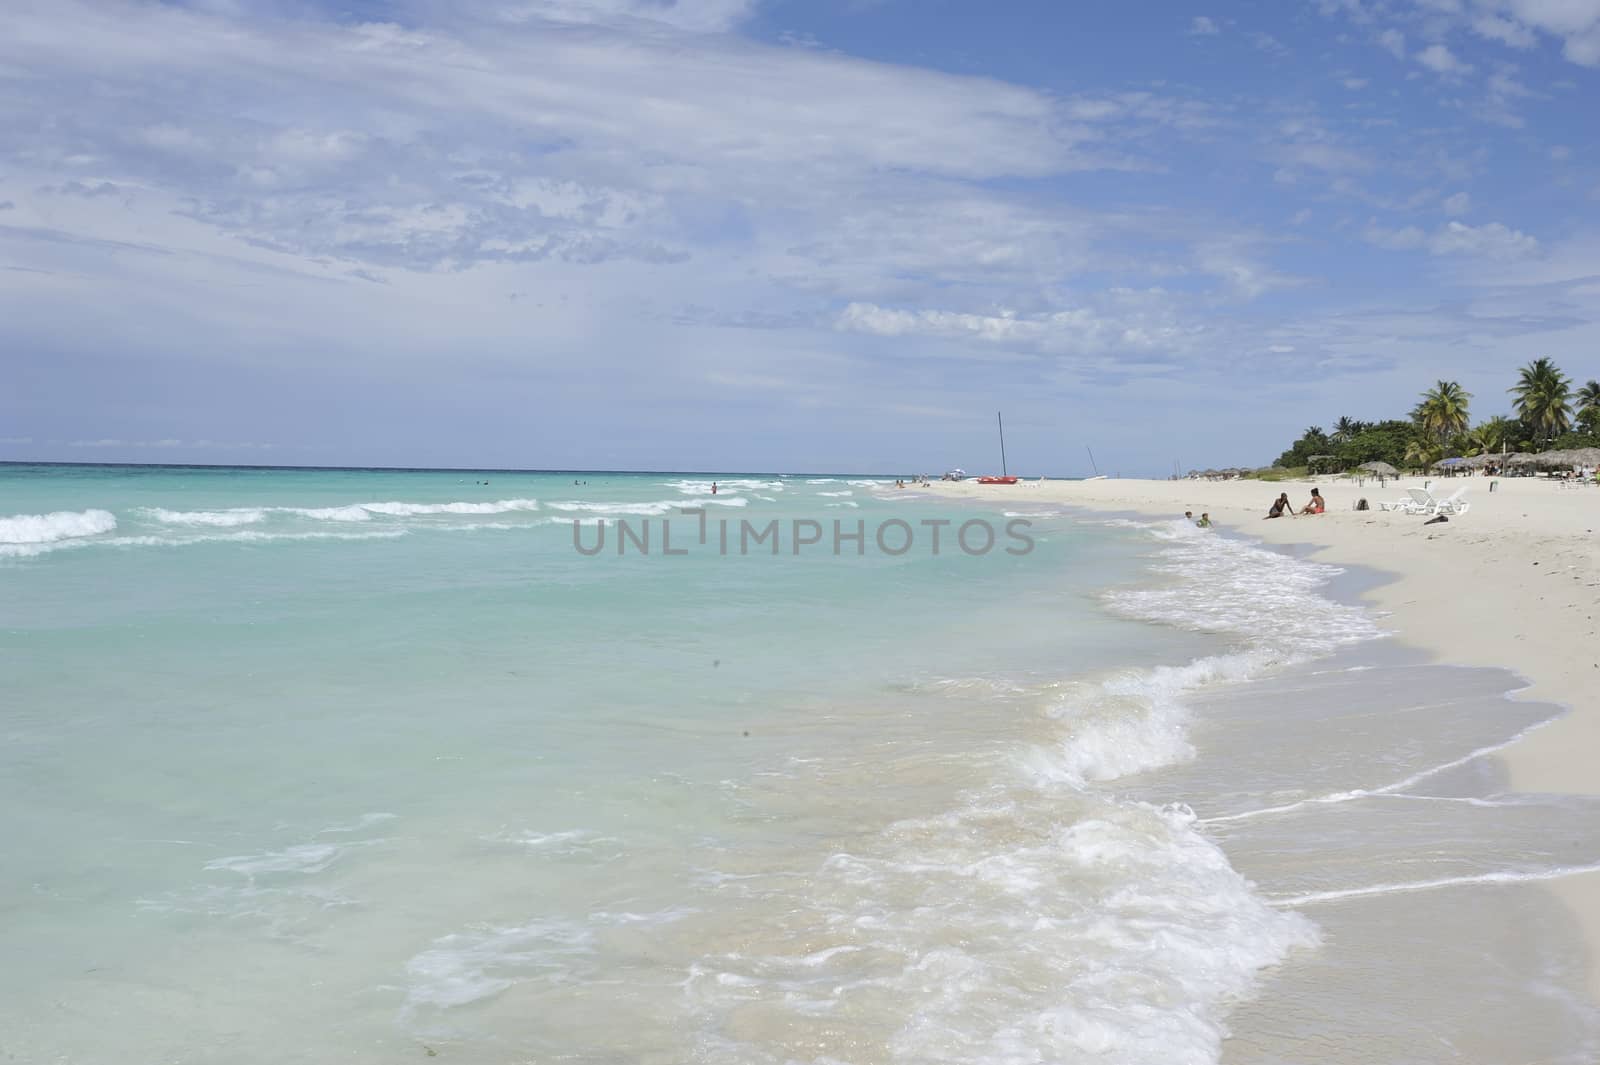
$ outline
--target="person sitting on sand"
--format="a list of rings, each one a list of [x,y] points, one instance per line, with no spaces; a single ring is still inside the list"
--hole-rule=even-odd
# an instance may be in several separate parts
[[[1292,516],[1294,511],[1286,491],[1277,498],[1265,518],[1270,519],[1279,518],[1287,514]]]
[[[1309,503],[1299,512],[1303,515],[1318,514],[1322,514],[1325,509],[1325,501],[1321,495],[1319,489],[1315,487],[1311,489],[1311,497]]]
[[[1207,529],[1212,527],[1212,523],[1208,512],[1203,512],[1200,518],[1196,523],[1197,528]]]

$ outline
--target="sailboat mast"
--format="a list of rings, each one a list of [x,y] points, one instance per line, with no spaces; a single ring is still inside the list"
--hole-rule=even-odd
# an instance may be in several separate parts
[[[1003,420],[1001,416],[1001,412],[997,411],[997,424],[999,429],[1000,445],[1002,460],[1002,476],[1008,476],[1005,451],[1003,428]]]

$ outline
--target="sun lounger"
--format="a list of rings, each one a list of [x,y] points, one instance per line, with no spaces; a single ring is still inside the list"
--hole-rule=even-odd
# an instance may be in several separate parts
[[[1471,504],[1463,498],[1467,490],[1467,485],[1462,485],[1450,496],[1436,501],[1434,513],[1441,514],[1462,514],[1466,513]]]

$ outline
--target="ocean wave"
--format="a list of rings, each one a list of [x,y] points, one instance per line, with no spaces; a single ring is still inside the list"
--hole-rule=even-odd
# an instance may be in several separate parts
[[[1320,592],[1341,570],[1333,566],[1296,559],[1243,540],[1219,536],[1179,522],[1135,523],[1164,545],[1154,570],[1167,579],[1160,585],[1112,590],[1102,598],[1113,611],[1133,618],[1196,631],[1234,635],[1272,656],[1279,665],[1325,654],[1341,646],[1384,635],[1365,609],[1333,602]]]
[[[639,502],[614,502],[610,503],[579,501],[552,502],[548,504],[548,508],[573,513],[582,513],[600,516],[657,516],[676,513],[683,509],[709,505],[729,507],[748,507],[749,499],[744,497],[708,498],[688,500],[670,500]]]
[[[318,843],[292,846],[280,851],[251,855],[235,856],[216,859],[205,864],[204,868],[209,871],[230,871],[249,877],[271,874],[285,874],[308,875],[320,872],[330,867],[345,851],[344,847],[335,844]]]
[[[759,479],[737,478],[728,480],[718,479],[699,480],[689,479],[662,483],[662,487],[671,487],[686,495],[711,495],[713,483],[717,486],[718,493],[736,493],[744,491],[783,491],[786,487],[779,481]]]
[[[231,527],[263,521],[267,515],[265,507],[238,508],[216,511],[174,511],[157,507],[139,509],[137,513],[146,518],[165,524],[216,527]]]
[[[540,504],[535,499],[505,499],[491,502],[406,503],[397,501],[359,504],[362,509],[371,513],[389,516],[468,515],[489,515],[538,510]]]
[[[1154,572],[1164,579],[1159,585],[1108,590],[1101,598],[1113,612],[1139,620],[1241,639],[1239,650],[1199,659],[1186,665],[1146,668],[1068,684],[1049,712],[1064,725],[1059,742],[1023,757],[1025,772],[1042,785],[1063,784],[1078,787],[1184,762],[1195,756],[1188,738],[1188,695],[1211,684],[1243,682],[1271,669],[1315,658],[1345,645],[1384,635],[1365,610],[1327,600],[1319,591],[1341,571],[1334,567],[1295,559],[1243,541],[1216,536],[1183,523],[1118,521],[1114,524],[1142,529],[1163,545]]]
[[[19,514],[0,519],[0,545],[25,545],[46,544],[110,532],[118,526],[115,516],[108,511],[97,509],[80,511],[60,511],[42,514]]]
[[[368,522],[376,516],[403,517],[447,515],[478,516],[538,510],[538,500],[517,498],[485,502],[456,501],[440,503],[417,503],[398,501],[366,502],[320,507],[267,506],[230,508],[219,510],[175,511],[157,507],[140,509],[138,513],[144,518],[164,524],[195,526],[228,527],[259,523],[275,515],[282,515],[320,521],[349,522]]]
[[[146,535],[67,540],[50,543],[10,545],[0,543],[0,558],[18,558],[33,557],[59,550],[94,548],[182,547],[210,543],[261,543],[315,541],[349,541],[395,539],[408,535],[407,529],[389,529],[357,533],[346,533],[326,531],[290,532],[277,533],[249,530],[211,535],[167,536]]]
[[[1191,810],[1085,795],[1066,805],[1044,795],[985,789],[945,814],[898,822],[804,877],[707,877],[707,889],[780,916],[783,936],[742,936],[731,950],[711,949],[692,964],[684,992],[703,1032],[727,1033],[729,1019],[758,1001],[796,1021],[891,1009],[896,1017],[881,1046],[807,1026],[807,1060],[887,1060],[937,1064],[1097,1060],[1129,1065],[1216,1062],[1230,1005],[1251,992],[1259,971],[1319,942],[1315,924],[1299,914],[1272,906],[1230,864],[1220,848],[1196,829]],[[700,1059],[711,1065],[772,1065],[797,1059],[796,1046],[759,1036],[745,1042],[731,1036],[716,1039]]]
[[[842,491],[822,492],[815,493],[819,496],[824,497],[848,497],[853,495],[853,490],[846,490]]]
[[[594,953],[594,931],[579,922],[543,918],[518,926],[485,925],[437,939],[430,948],[413,956],[405,965],[409,983],[406,999],[407,1010],[428,1007],[448,1009],[488,999],[525,980],[540,975],[561,976],[580,958]]]

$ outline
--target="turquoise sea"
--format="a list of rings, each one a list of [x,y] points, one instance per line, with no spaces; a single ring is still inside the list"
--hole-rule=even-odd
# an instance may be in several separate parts
[[[1275,987],[1356,1014],[1379,947],[1350,958],[1366,899],[1412,900],[1433,871],[1396,867],[1395,848],[1435,847],[1468,892],[1600,857],[1593,810],[1502,799],[1475,759],[1555,711],[1502,698],[1515,682],[1492,670],[1451,677],[1448,730],[1369,714],[1405,670],[1431,669],[1382,651],[1380,618],[1327,594],[1336,571],[1170,523],[1109,522],[1020,502],[1007,511],[944,502],[880,477],[6,466],[0,467],[0,958],[0,1051],[24,1062],[728,1062],[1190,1062],[1294,1060],[1273,1027]],[[1519,959],[1516,1007],[1549,1038],[1552,1062],[1594,1047],[1569,939]],[[1302,693],[1285,705],[1251,702],[1266,682]],[[1571,847],[1540,844],[1557,821]],[[1530,926],[1559,917],[1529,900]],[[1433,820],[1383,820],[1427,805]],[[740,544],[776,520],[777,539]]]

